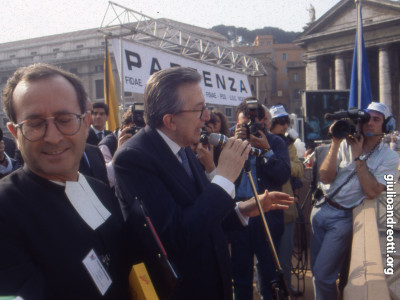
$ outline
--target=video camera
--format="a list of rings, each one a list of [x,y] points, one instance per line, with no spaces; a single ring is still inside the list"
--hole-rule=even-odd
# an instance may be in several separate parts
[[[333,125],[331,129],[331,133],[333,137],[340,139],[346,138],[349,134],[359,139],[360,135],[361,127],[362,123],[368,122],[370,118],[369,113],[363,110],[357,109],[351,109],[347,111],[340,111],[330,114],[328,113],[324,116],[326,120],[337,120]]]
[[[142,103],[134,103],[134,104],[130,106],[132,117],[132,122],[134,125],[126,132],[133,135],[137,133],[138,131],[144,127],[145,127],[144,114],[144,104]]]
[[[247,131],[247,138],[249,138],[251,134],[255,136],[259,136],[258,131],[259,130],[263,130],[264,128],[264,124],[256,122],[256,117],[257,119],[258,115],[259,104],[257,100],[246,100],[246,108],[244,112],[245,114],[250,120],[247,124],[244,125]]]

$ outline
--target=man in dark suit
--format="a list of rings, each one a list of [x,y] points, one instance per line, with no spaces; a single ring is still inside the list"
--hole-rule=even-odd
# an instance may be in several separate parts
[[[236,207],[234,201],[234,182],[239,174],[249,153],[248,142],[233,138],[229,139],[221,153],[215,175],[210,183],[205,173],[189,146],[199,142],[201,129],[209,118],[209,113],[205,105],[205,99],[199,84],[201,77],[195,70],[187,68],[176,67],[159,71],[151,76],[146,85],[144,96],[146,127],[125,143],[118,149],[114,157],[117,195],[120,199],[127,224],[134,234],[140,234],[144,229],[133,225],[138,216],[134,203],[141,200],[157,231],[169,257],[183,279],[171,299],[232,299],[232,285],[228,247],[222,226],[242,226],[240,219],[246,224],[248,217],[258,215],[254,199],[238,203]],[[290,203],[289,196],[281,193],[265,193],[261,197],[264,210],[283,208],[279,203]]]
[[[109,186],[109,183],[107,175],[107,171],[104,158],[99,148],[96,146],[91,145],[87,143],[85,147],[85,150],[81,159],[79,168],[79,172],[85,175],[87,175],[100,180]]]
[[[93,102],[93,108],[91,114],[91,124],[87,141],[87,143],[94,145],[98,145],[99,142],[106,136],[112,132],[105,129],[106,122],[109,114],[109,108],[105,103],[101,102]]]

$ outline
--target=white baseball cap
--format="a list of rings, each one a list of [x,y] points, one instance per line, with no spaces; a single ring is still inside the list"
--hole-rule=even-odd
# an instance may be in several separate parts
[[[281,117],[290,115],[288,114],[283,106],[284,105],[282,105],[271,106],[270,111],[271,117],[272,119]]]
[[[367,112],[373,110],[371,111],[376,111],[384,115],[385,121],[391,114],[389,108],[383,103],[375,102],[371,102],[368,106],[366,110]]]

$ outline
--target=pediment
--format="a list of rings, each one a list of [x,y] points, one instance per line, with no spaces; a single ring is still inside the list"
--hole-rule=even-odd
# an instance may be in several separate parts
[[[314,22],[309,25],[299,37],[300,40],[306,40],[308,37],[323,36],[354,29],[356,28],[356,22],[357,18],[356,5],[354,0],[343,0],[338,3],[322,16]],[[362,0],[362,10],[363,26],[365,29],[369,26],[379,25],[396,20],[400,20],[400,2],[388,0]]]

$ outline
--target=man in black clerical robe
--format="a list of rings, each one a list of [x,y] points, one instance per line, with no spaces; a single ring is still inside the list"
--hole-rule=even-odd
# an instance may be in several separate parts
[[[25,300],[48,299],[67,300],[126,299],[128,266],[123,243],[122,218],[118,203],[107,185],[95,179],[78,173],[78,168],[85,146],[91,114],[86,113],[86,95],[81,82],[76,76],[50,65],[37,64],[18,69],[10,79],[3,92],[3,102],[5,111],[10,121],[7,125],[9,130],[16,139],[25,163],[24,167],[4,178],[0,182],[0,296],[9,295],[21,297]]]

